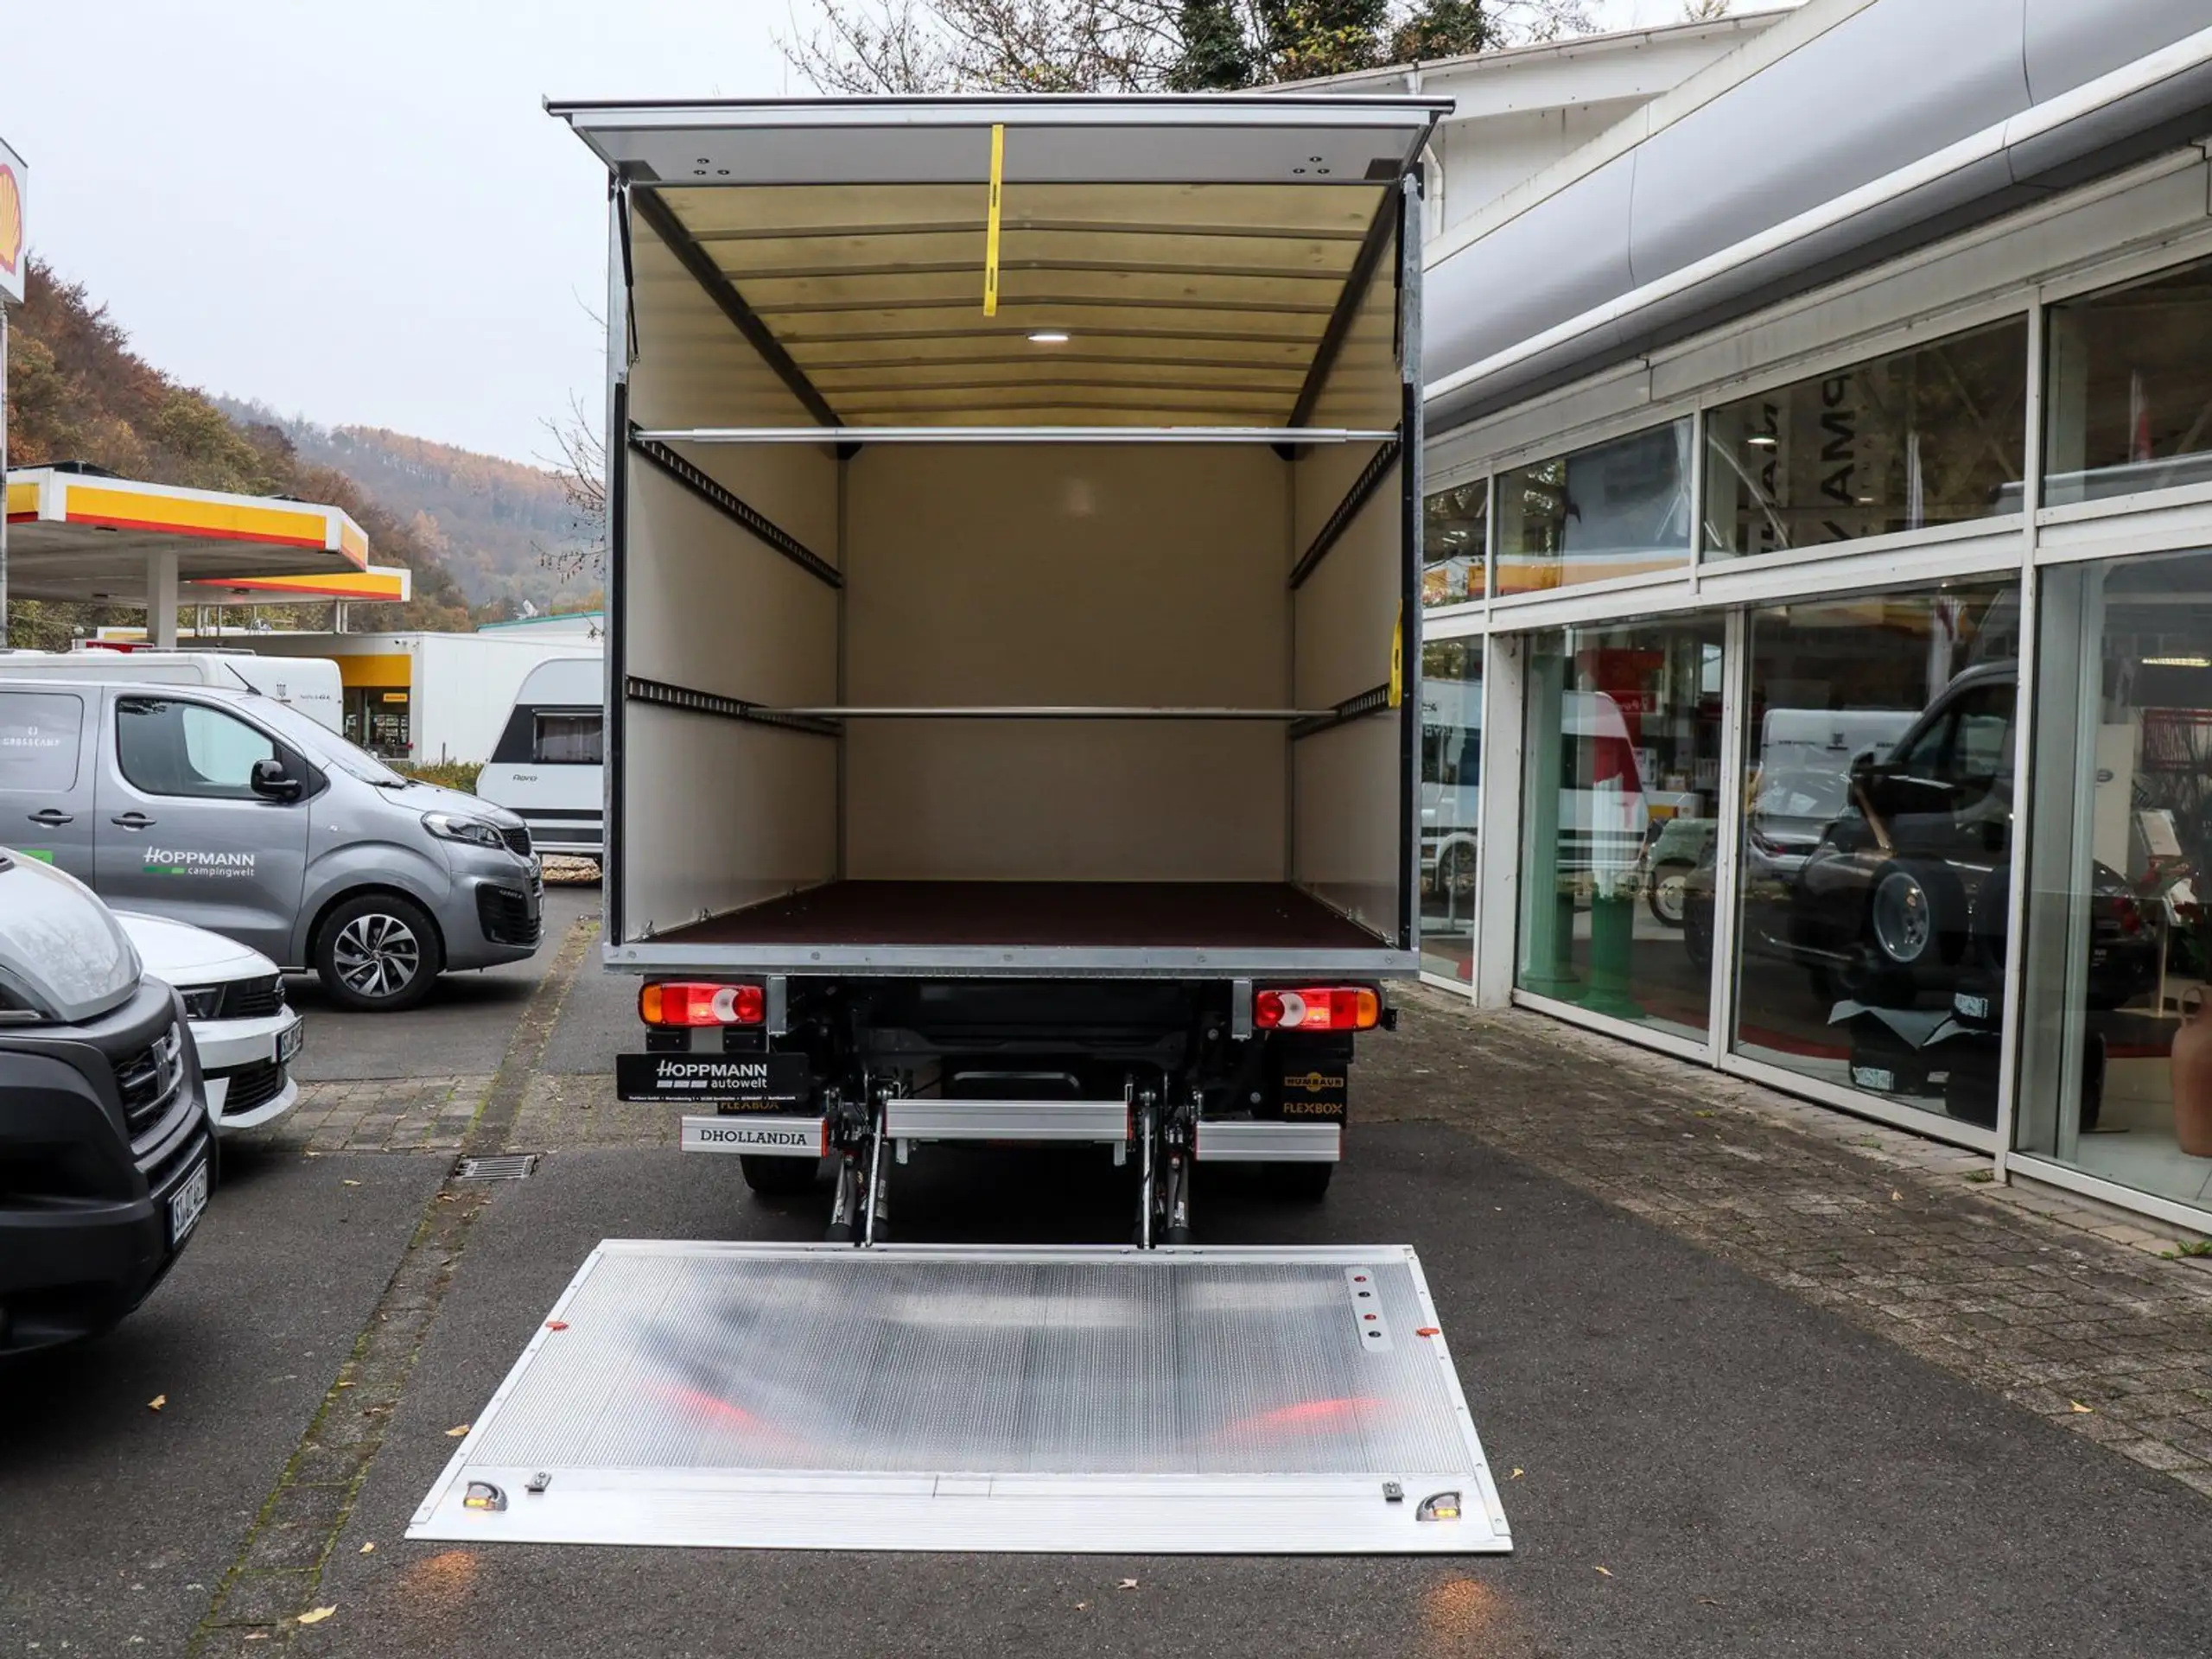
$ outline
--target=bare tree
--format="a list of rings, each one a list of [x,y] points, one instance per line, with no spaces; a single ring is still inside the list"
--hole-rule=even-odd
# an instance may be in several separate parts
[[[582,398],[572,391],[567,416],[541,422],[553,445],[553,453],[537,457],[559,480],[571,521],[569,538],[556,545],[535,544],[540,564],[564,580],[586,577],[595,583],[603,579],[607,540],[607,446],[604,433],[587,412]]]
[[[1038,92],[1147,91],[1161,86],[1181,53],[1175,6],[1167,0],[819,0],[820,21],[810,30],[777,38],[777,46],[794,68],[821,91],[853,93],[931,93],[963,91]]]
[[[1682,0],[1683,20],[1689,22],[1717,21],[1729,16],[1735,0]]]
[[[1484,7],[1492,20],[1494,39],[1514,44],[1554,41],[1563,36],[1594,33],[1598,26],[1587,0],[1492,0]]]
[[[777,39],[778,48],[803,78],[823,92],[866,94],[967,92],[1132,92],[1218,89],[1371,67],[1398,55],[1451,55],[1493,45],[1547,41],[1595,29],[1589,0],[816,0],[815,21]]]

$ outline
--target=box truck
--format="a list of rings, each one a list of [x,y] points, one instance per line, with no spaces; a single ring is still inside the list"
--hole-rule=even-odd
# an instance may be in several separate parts
[[[754,1186],[810,1187],[833,1160],[832,1241],[802,1244],[610,1239],[592,1253],[414,1516],[412,1538],[960,1550],[1460,1552],[1510,1548],[1510,1534],[1416,1259],[1404,1246],[1187,1246],[1194,1166],[1244,1160],[1317,1194],[1343,1148],[1353,1048],[1417,958],[1419,377],[1415,162],[1440,106],[1420,99],[1019,98],[556,106],[608,163],[613,186],[606,960],[641,977],[642,1039],[618,1063],[626,1096],[681,1103],[684,1147],[735,1155]],[[1074,1143],[1129,1183],[1130,1236],[1044,1248],[888,1243],[887,1195],[900,1160],[942,1141]]]
[[[613,191],[606,962],[642,977],[640,1041],[618,1061],[624,1099],[687,1102],[683,1149],[734,1154],[755,1190],[804,1189],[835,1158],[832,1236],[884,1237],[893,1167],[936,1141],[1098,1142],[1132,1169],[1140,1241],[1187,1236],[1195,1164],[1260,1162],[1285,1193],[1319,1197],[1343,1151],[1356,1039],[1389,1019],[1386,983],[1417,971],[1420,441],[1418,156],[1440,105],[1421,99],[1260,98],[560,105],[609,168]]]

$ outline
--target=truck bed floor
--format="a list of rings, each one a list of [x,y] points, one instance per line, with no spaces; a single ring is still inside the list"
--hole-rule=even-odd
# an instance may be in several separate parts
[[[1376,936],[1287,883],[845,880],[817,887],[661,933],[663,943],[686,944],[981,945],[1131,948],[1373,949]]]

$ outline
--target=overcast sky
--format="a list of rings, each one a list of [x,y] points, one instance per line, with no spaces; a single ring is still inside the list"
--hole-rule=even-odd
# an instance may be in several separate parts
[[[604,289],[603,173],[579,141],[540,109],[541,98],[774,94],[794,90],[772,40],[810,0],[385,0],[364,7],[278,0],[95,0],[96,32],[79,7],[11,7],[0,73],[0,131],[31,168],[29,226],[34,251],[108,305],[149,361],[185,381],[328,423],[378,424],[527,461],[548,450],[539,422],[564,410],[573,391],[596,398],[602,372],[600,334],[585,312]],[[1599,0],[1595,10],[1612,29],[1679,20],[1681,0]]]

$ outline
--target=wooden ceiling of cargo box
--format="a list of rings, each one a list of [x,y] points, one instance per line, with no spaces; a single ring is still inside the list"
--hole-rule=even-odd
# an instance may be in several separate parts
[[[843,423],[854,425],[1169,423],[1272,426],[1288,423],[1319,347],[1392,194],[1389,185],[1007,182],[1001,194],[996,315],[984,314],[988,184],[972,183],[658,187],[652,194]]]

